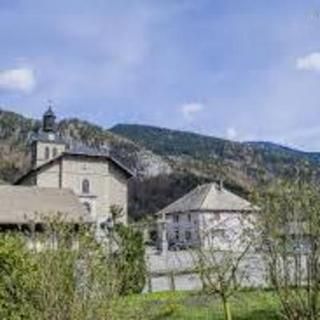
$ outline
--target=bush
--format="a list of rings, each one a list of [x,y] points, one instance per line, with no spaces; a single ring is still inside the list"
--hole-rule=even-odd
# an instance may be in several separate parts
[[[37,272],[36,266],[33,261],[31,253],[25,246],[25,243],[23,238],[16,235],[5,233],[0,233],[0,319],[31,319],[32,315],[35,311],[33,300],[35,296],[36,288],[36,284],[34,280],[36,276]]]
[[[128,293],[139,292],[143,289],[145,272],[143,240],[140,233],[124,226],[116,225],[111,234],[114,239],[106,243],[96,241],[94,227],[66,225],[58,221],[48,223],[38,232],[32,234],[33,242],[33,249],[26,246],[27,237],[17,233],[5,234],[0,232],[0,319],[60,320],[117,319],[119,311],[120,296]],[[113,245],[113,241],[117,241],[117,246]],[[127,314],[130,314],[131,310],[127,310]]]
[[[119,273],[120,285],[120,294],[125,295],[135,293],[140,293],[143,289],[145,285],[145,278],[147,274],[145,260],[145,251],[142,233],[133,229],[134,228],[121,225],[117,225],[115,229],[118,241],[118,251],[116,254],[116,259],[117,269]]]

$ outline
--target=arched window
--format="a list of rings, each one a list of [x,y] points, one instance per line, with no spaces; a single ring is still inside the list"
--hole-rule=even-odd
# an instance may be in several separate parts
[[[91,213],[91,207],[90,203],[86,202],[83,203],[83,204],[88,212],[89,213]]]
[[[47,161],[50,157],[50,151],[49,147],[45,147],[45,158]]]
[[[54,147],[52,152],[52,156],[55,157],[56,157],[58,152],[57,153],[57,149],[58,148]]]
[[[82,193],[86,194],[90,193],[90,184],[88,179],[84,179],[82,182]]]

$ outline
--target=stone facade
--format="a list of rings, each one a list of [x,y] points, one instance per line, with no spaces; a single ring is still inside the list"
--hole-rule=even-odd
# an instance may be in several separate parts
[[[84,155],[79,157],[74,157],[71,155],[66,155],[49,164],[42,169],[34,173],[21,182],[21,184],[30,185],[34,184],[40,187],[47,187],[69,189],[73,190],[80,200],[90,212],[92,218],[99,220],[110,216],[110,208],[115,205],[123,210],[122,222],[127,223],[127,178],[119,169],[115,168],[110,162],[105,159],[88,157]],[[88,183],[88,189],[85,190],[84,183]]]
[[[51,141],[53,142],[48,141],[44,142],[40,141],[38,141],[33,143],[32,148],[32,156],[33,166],[38,167],[61,154],[65,151],[66,147],[65,143],[56,141]]]

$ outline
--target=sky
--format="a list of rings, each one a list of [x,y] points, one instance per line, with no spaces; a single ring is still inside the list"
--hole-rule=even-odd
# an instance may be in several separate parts
[[[54,0],[0,0],[0,107],[30,116],[40,118],[50,99],[59,118],[76,117],[93,122],[107,128],[119,123],[138,123],[191,131],[240,141],[255,140],[270,141],[310,151],[320,151],[320,0],[105,0]]]

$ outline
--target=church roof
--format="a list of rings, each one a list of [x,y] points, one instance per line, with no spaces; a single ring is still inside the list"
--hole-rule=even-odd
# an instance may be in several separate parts
[[[51,106],[49,106],[47,110],[44,114],[43,116],[46,117],[55,117],[55,115],[53,111]]]
[[[92,147],[82,144],[72,144],[70,148],[65,151],[65,153],[70,154],[84,155],[99,156],[110,156],[109,149],[103,148],[96,148]]]
[[[108,152],[102,150],[88,149],[90,150],[72,149],[70,150],[66,150],[65,153],[64,151],[60,157],[67,156],[71,156],[77,157],[77,156],[100,158],[108,160],[121,170],[129,177],[135,176],[135,174],[127,167],[120,162]]]
[[[82,152],[78,150],[67,150],[58,156],[39,166],[35,168],[30,169],[29,171],[17,179],[14,184],[18,185],[26,178],[31,174],[39,171],[50,166],[55,163],[59,161],[64,157],[81,157],[103,159],[111,162],[112,163],[124,173],[128,178],[134,176],[134,173],[120,162],[112,156],[108,154],[100,152],[100,153],[91,151],[93,152],[90,153],[86,152]]]
[[[32,221],[41,223],[44,217],[52,217],[61,214],[63,221],[73,223],[90,222],[88,214],[85,208],[80,202],[77,196],[70,189],[44,188],[25,186],[20,186],[2,185],[0,188],[0,224],[24,224],[31,220]]]
[[[174,202],[157,213],[157,215],[163,214],[174,213],[180,213],[198,211],[245,211],[251,211],[258,210],[258,208],[254,207],[251,203],[235,194],[229,191],[222,186],[215,183],[207,183],[209,184],[204,184],[197,187],[185,195]]]
[[[55,143],[64,144],[66,143],[64,139],[58,134],[56,134],[56,133],[52,135],[52,133],[43,131],[44,130],[39,130],[38,132],[33,134],[31,137],[31,141],[39,141],[49,143]]]

